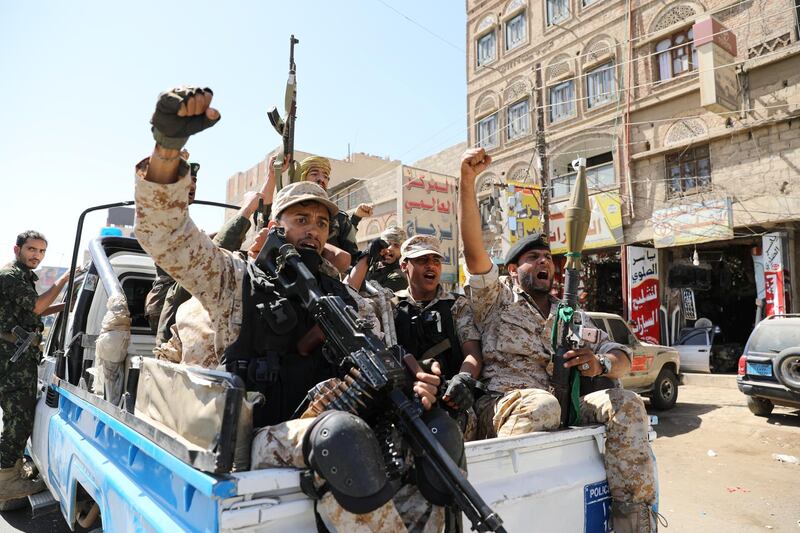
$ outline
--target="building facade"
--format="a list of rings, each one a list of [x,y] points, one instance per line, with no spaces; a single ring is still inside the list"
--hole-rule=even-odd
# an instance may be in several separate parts
[[[478,181],[479,201],[508,215],[509,203],[492,201],[511,182],[524,182],[541,191],[541,220],[555,253],[563,253],[563,214],[575,176],[572,160],[585,157],[593,211],[586,251],[588,258],[584,281],[584,306],[629,316],[647,338],[666,342],[698,318],[708,318],[735,341],[744,341],[765,307],[786,313],[797,309],[797,230],[800,219],[800,49],[798,42],[798,4],[793,0],[541,0],[467,0],[467,107],[470,146],[484,146],[496,162]],[[498,259],[509,244],[502,224],[486,223],[485,242]],[[644,277],[655,279],[656,288],[644,295],[635,291]],[[763,274],[763,268],[781,269],[780,281]],[[773,256],[774,242],[780,242],[777,264],[764,258]],[[508,221],[509,216],[489,216],[494,220]],[[639,270],[645,257],[651,267]]]

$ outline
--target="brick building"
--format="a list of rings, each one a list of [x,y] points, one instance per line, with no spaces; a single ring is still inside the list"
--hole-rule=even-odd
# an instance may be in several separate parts
[[[478,181],[479,200],[495,208],[509,208],[492,200],[509,180],[540,186],[553,250],[561,251],[559,222],[575,176],[571,162],[578,157],[586,158],[594,212],[587,251],[586,307],[627,315],[642,299],[628,297],[630,286],[639,279],[628,268],[629,245],[651,249],[658,298],[653,317],[662,342],[676,329],[702,316],[710,319],[736,340],[747,337],[765,297],[769,308],[775,289],[768,280],[765,296],[762,251],[777,239],[783,280],[778,288],[787,311],[799,309],[796,276],[800,250],[797,239],[800,205],[800,59],[798,39],[798,4],[793,0],[629,0],[467,0],[467,106],[470,145],[484,145],[496,162]],[[486,245],[499,258],[507,247],[503,224],[485,224]],[[691,293],[693,306],[683,300]]]

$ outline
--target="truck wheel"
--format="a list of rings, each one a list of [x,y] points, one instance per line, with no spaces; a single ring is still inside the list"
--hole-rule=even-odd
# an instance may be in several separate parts
[[[747,396],[747,403],[748,407],[753,414],[757,416],[766,417],[770,415],[774,408],[774,404],[770,401],[765,399],[755,397]]]
[[[800,393],[800,348],[789,348],[781,352],[775,360],[774,364],[775,376],[777,380],[793,392]]]
[[[654,384],[654,388],[650,398],[652,407],[661,410],[667,410],[672,408],[676,404],[678,393],[678,382],[677,377],[673,371],[669,368],[662,368]]]

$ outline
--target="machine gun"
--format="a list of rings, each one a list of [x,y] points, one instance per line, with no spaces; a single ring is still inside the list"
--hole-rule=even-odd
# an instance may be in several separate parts
[[[270,234],[255,263],[269,278],[283,297],[296,299],[311,313],[327,339],[326,355],[338,369],[343,381],[333,407],[351,412],[368,420],[389,418],[396,422],[405,441],[409,443],[417,456],[426,458],[441,483],[452,496],[453,503],[471,520],[473,530],[505,532],[501,519],[483,500],[421,418],[422,409],[418,400],[412,400],[410,396],[412,381],[402,362],[403,350],[397,346],[387,347],[371,330],[368,323],[358,318],[354,309],[346,305],[340,297],[324,295],[311,272],[304,263],[293,245],[286,243],[283,228],[274,227]]]
[[[563,296],[558,308],[558,312],[553,331],[553,346],[554,350],[552,383],[555,395],[561,408],[561,427],[566,426],[576,421],[579,414],[580,376],[576,368],[564,368],[564,353],[581,346],[584,340],[580,314],[576,312],[581,268],[581,256],[591,216],[586,178],[586,159],[578,159],[572,162],[577,171],[576,181],[572,193],[569,206],[566,211],[566,231],[567,247]]]

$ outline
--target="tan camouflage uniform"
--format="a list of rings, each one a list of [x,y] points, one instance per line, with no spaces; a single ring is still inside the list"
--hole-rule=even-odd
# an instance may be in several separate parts
[[[136,178],[136,234],[142,246],[149,255],[192,294],[207,311],[211,334],[210,339],[206,332],[200,335],[209,354],[205,356],[192,355],[211,367],[239,334],[242,321],[242,290],[246,261],[241,255],[218,248],[208,236],[198,229],[188,215],[187,204],[189,181],[184,175],[173,184],[159,184],[144,180],[144,172],[138,171]],[[263,468],[274,466],[306,467],[301,450],[303,437],[312,419],[300,419],[262,428],[254,436],[252,450],[252,468]],[[405,531],[394,503],[390,502],[372,513],[355,515],[342,510],[324,497],[318,509],[323,519],[328,521],[339,531]],[[358,295],[352,292],[362,316],[376,324],[377,320],[367,312],[367,307]],[[184,350],[191,341],[184,334]]]
[[[535,431],[556,429],[559,425],[560,407],[552,394],[549,379],[553,369],[548,369],[552,353],[551,334],[556,305],[545,318],[529,297],[507,277],[501,277],[494,265],[488,273],[481,275],[468,275],[471,304],[477,328],[482,332],[483,358],[483,375],[492,394],[485,395],[476,402],[479,436],[483,438],[514,435]],[[619,501],[653,503],[655,499],[655,471],[648,440],[648,425],[646,411],[640,398],[633,392],[618,388],[590,393],[581,399],[581,424],[605,423],[607,431],[605,462],[609,486],[613,498]],[[598,343],[586,346],[598,354],[620,349],[630,357],[630,349],[610,341],[603,332]]]

